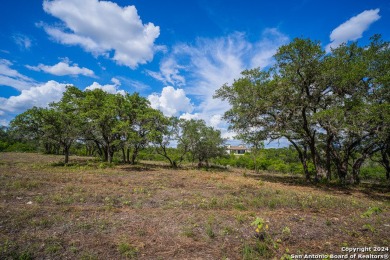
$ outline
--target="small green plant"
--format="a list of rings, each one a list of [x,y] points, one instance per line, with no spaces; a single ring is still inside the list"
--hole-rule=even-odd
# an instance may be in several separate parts
[[[284,239],[288,239],[291,235],[291,231],[289,227],[287,226],[285,226],[282,231],[282,235]]]
[[[207,221],[205,231],[206,229],[206,235],[207,233],[208,237],[212,239],[215,238],[216,235],[213,229],[213,225],[215,221],[215,220],[214,216],[210,216]]]
[[[189,238],[191,238],[195,237],[195,233],[192,226],[190,227],[185,227],[183,230],[183,235]]]
[[[24,260],[32,260],[33,258],[32,254],[28,251],[24,251],[22,252],[13,259]]]
[[[222,230],[222,234],[224,235],[228,235],[233,233],[235,231],[230,227],[224,227]]]
[[[273,255],[273,251],[271,250],[266,242],[262,241],[256,241],[256,243],[254,244],[244,244],[243,248],[242,249],[243,258],[244,260],[261,259],[271,259]]]
[[[286,253],[279,259],[282,260],[291,260],[294,258],[290,257],[292,256],[287,253]]]
[[[255,231],[258,235],[259,234],[266,231],[267,229],[268,231],[268,224],[266,224],[264,220],[262,218],[256,217],[255,221],[254,221],[250,224],[256,228]]]
[[[121,242],[118,246],[117,248],[120,254],[128,258],[132,259],[137,257],[139,249],[134,246],[126,242]]]
[[[378,207],[369,207],[369,209],[361,215],[361,218],[367,218],[371,217],[371,215],[375,213],[376,215],[382,212],[382,209]]]
[[[364,224],[363,227],[364,230],[368,230],[372,232],[373,233],[375,233],[375,229],[372,225],[368,224]]]
[[[241,211],[247,210],[247,207],[241,202],[237,202],[234,204],[234,208]]]
[[[241,214],[239,214],[235,215],[235,217],[236,221],[240,224],[243,224],[247,218],[245,215]]]
[[[215,238],[216,235],[215,234],[211,225],[209,224],[207,224],[206,227],[206,233],[208,236],[208,237],[212,239]]]
[[[87,252],[83,252],[80,258],[80,260],[94,260],[99,258],[95,255],[95,254]]]

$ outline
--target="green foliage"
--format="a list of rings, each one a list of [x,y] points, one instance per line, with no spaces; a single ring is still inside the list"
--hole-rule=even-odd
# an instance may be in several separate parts
[[[138,254],[138,248],[126,242],[121,242],[117,247],[118,250],[121,255],[127,258],[132,259],[136,258]]]
[[[268,225],[266,225],[264,220],[262,218],[256,217],[255,221],[254,221],[250,224],[256,228],[256,233],[259,233],[265,231],[263,230],[268,230]]]
[[[31,143],[27,143],[17,142],[8,146],[4,151],[9,152],[36,152],[38,148]]]
[[[258,136],[253,140],[285,138],[292,144],[296,151],[304,173],[308,181],[313,174],[316,181],[323,176],[329,180],[336,174],[341,182],[345,183],[348,175],[352,176],[355,183],[360,181],[360,170],[369,157],[380,150],[382,154],[381,162],[386,170],[386,177],[390,179],[390,164],[389,160],[390,146],[390,117],[388,112],[390,108],[390,101],[388,88],[390,81],[388,72],[390,68],[390,43],[375,35],[368,46],[359,46],[356,42],[348,45],[344,44],[326,54],[320,43],[309,39],[295,39],[288,44],[280,47],[274,57],[276,61],[274,66],[266,70],[255,69],[243,71],[241,78],[235,80],[231,86],[226,84],[216,91],[215,97],[228,101],[231,105],[231,109],[225,113],[224,118],[231,124],[230,128],[245,137]],[[283,164],[273,162],[271,170],[286,172],[290,170]]]
[[[375,213],[376,214],[378,214],[382,212],[382,209],[378,207],[370,207],[370,208],[360,216],[363,218],[367,218],[371,217],[371,215]]]
[[[253,159],[253,154],[248,153],[240,156],[231,155],[217,158],[214,162],[225,166],[229,165],[230,166],[255,170],[255,166],[259,170],[276,172],[281,173],[285,173],[302,174],[303,172],[302,166],[299,162],[299,159],[297,153],[293,148],[289,147],[290,148],[266,149],[261,149],[257,152],[257,156]]]

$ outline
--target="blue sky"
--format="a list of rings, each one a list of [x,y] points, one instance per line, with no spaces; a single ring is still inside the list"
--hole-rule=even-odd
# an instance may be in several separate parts
[[[0,2],[0,124],[7,126],[14,116],[33,106],[46,106],[50,102],[59,100],[66,85],[74,85],[82,89],[101,88],[110,93],[138,92],[150,100],[153,107],[161,110],[165,115],[203,119],[210,125],[222,130],[224,137],[234,136],[227,130],[227,124],[221,120],[221,115],[230,107],[226,103],[211,98],[215,90],[239,77],[242,69],[271,66],[273,62],[272,57],[278,47],[299,36],[321,41],[324,49],[337,46],[342,43],[357,40],[362,44],[367,44],[370,36],[380,33],[386,41],[390,39],[390,2],[383,0],[331,0],[325,1],[303,0],[292,1],[282,0],[267,1],[241,0],[192,0],[187,1],[171,0],[115,0],[109,1],[87,0],[60,0],[42,1],[14,0]]]

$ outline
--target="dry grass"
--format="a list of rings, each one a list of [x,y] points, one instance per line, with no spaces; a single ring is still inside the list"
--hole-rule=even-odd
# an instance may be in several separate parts
[[[264,259],[279,259],[287,252],[294,254],[305,253],[341,253],[341,247],[388,246],[390,234],[389,192],[385,190],[381,194],[354,189],[333,189],[273,181],[267,174],[245,178],[240,170],[218,171],[203,171],[192,169],[171,170],[161,165],[143,164],[134,166],[122,165],[110,167],[90,158],[71,157],[72,165],[62,166],[58,163],[63,157],[32,154],[0,153],[0,259],[25,259],[34,258],[59,259]],[[267,239],[256,238],[254,228],[251,224],[256,217],[263,218],[268,225]]]

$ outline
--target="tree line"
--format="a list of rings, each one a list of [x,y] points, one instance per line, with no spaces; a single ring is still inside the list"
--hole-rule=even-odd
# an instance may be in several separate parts
[[[329,180],[336,176],[343,184],[349,179],[356,183],[360,181],[359,172],[366,160],[374,156],[386,170],[387,179],[389,179],[390,171],[390,47],[389,42],[383,41],[379,35],[374,35],[367,46],[359,46],[356,42],[339,46],[328,53],[322,49],[320,42],[298,38],[286,45],[279,48],[274,57],[275,63],[272,67],[264,69],[258,68],[244,71],[241,78],[235,80],[233,84],[226,84],[216,91],[215,98],[220,98],[229,102],[232,107],[223,116],[230,124],[230,129],[238,133],[241,138],[255,144],[267,139],[275,140],[282,138],[287,139],[296,150],[307,180],[325,178]]]
[[[140,151],[146,147],[153,147],[155,151],[166,159],[172,167],[178,167],[185,157],[190,156],[193,161],[198,161],[199,165],[208,164],[210,159],[223,154],[225,141],[221,136],[221,132],[209,126],[202,120],[186,120],[173,117],[166,117],[158,110],[152,108],[148,100],[137,93],[124,95],[107,93],[100,89],[82,91],[74,86],[68,86],[60,101],[51,103],[48,108],[42,108],[34,107],[17,116],[11,121],[9,131],[18,138],[24,140],[34,140],[44,147],[47,153],[57,153],[61,150],[65,157],[63,162],[68,163],[72,144],[84,144],[88,155],[98,154],[102,157],[103,161],[111,163],[115,154],[120,152],[123,162],[134,164]],[[176,144],[176,149],[169,149]]]
[[[362,167],[369,160],[381,165],[386,170],[386,177],[390,180],[390,44],[375,34],[367,46],[359,46],[357,42],[342,45],[328,52],[322,49],[320,42],[307,39],[298,38],[279,48],[274,57],[275,65],[264,69],[258,68],[242,71],[242,77],[230,84],[226,84],[216,91],[214,97],[229,101],[231,107],[223,116],[230,124],[230,129],[238,134],[237,138],[250,145],[253,168],[257,171],[268,166],[258,159],[264,149],[263,144],[265,140],[287,139],[296,152],[301,170],[308,181],[313,180],[338,178],[343,184],[349,179],[358,184]],[[123,162],[134,164],[142,150],[147,147],[170,163],[171,167],[178,167],[184,160],[197,161],[199,165],[208,164],[210,159],[225,155],[224,144],[220,131],[206,125],[203,120],[185,120],[174,117],[166,117],[158,110],[152,108],[148,100],[138,94],[109,94],[99,89],[83,91],[73,86],[68,86],[60,101],[51,103],[48,108],[32,108],[19,115],[11,122],[9,132],[21,140],[32,140],[43,146],[47,153],[63,153],[68,164],[71,145],[84,145],[88,155],[98,154],[104,161],[112,162],[115,153],[121,157]],[[233,162],[241,165],[245,158]],[[6,142],[0,141],[0,149]]]

